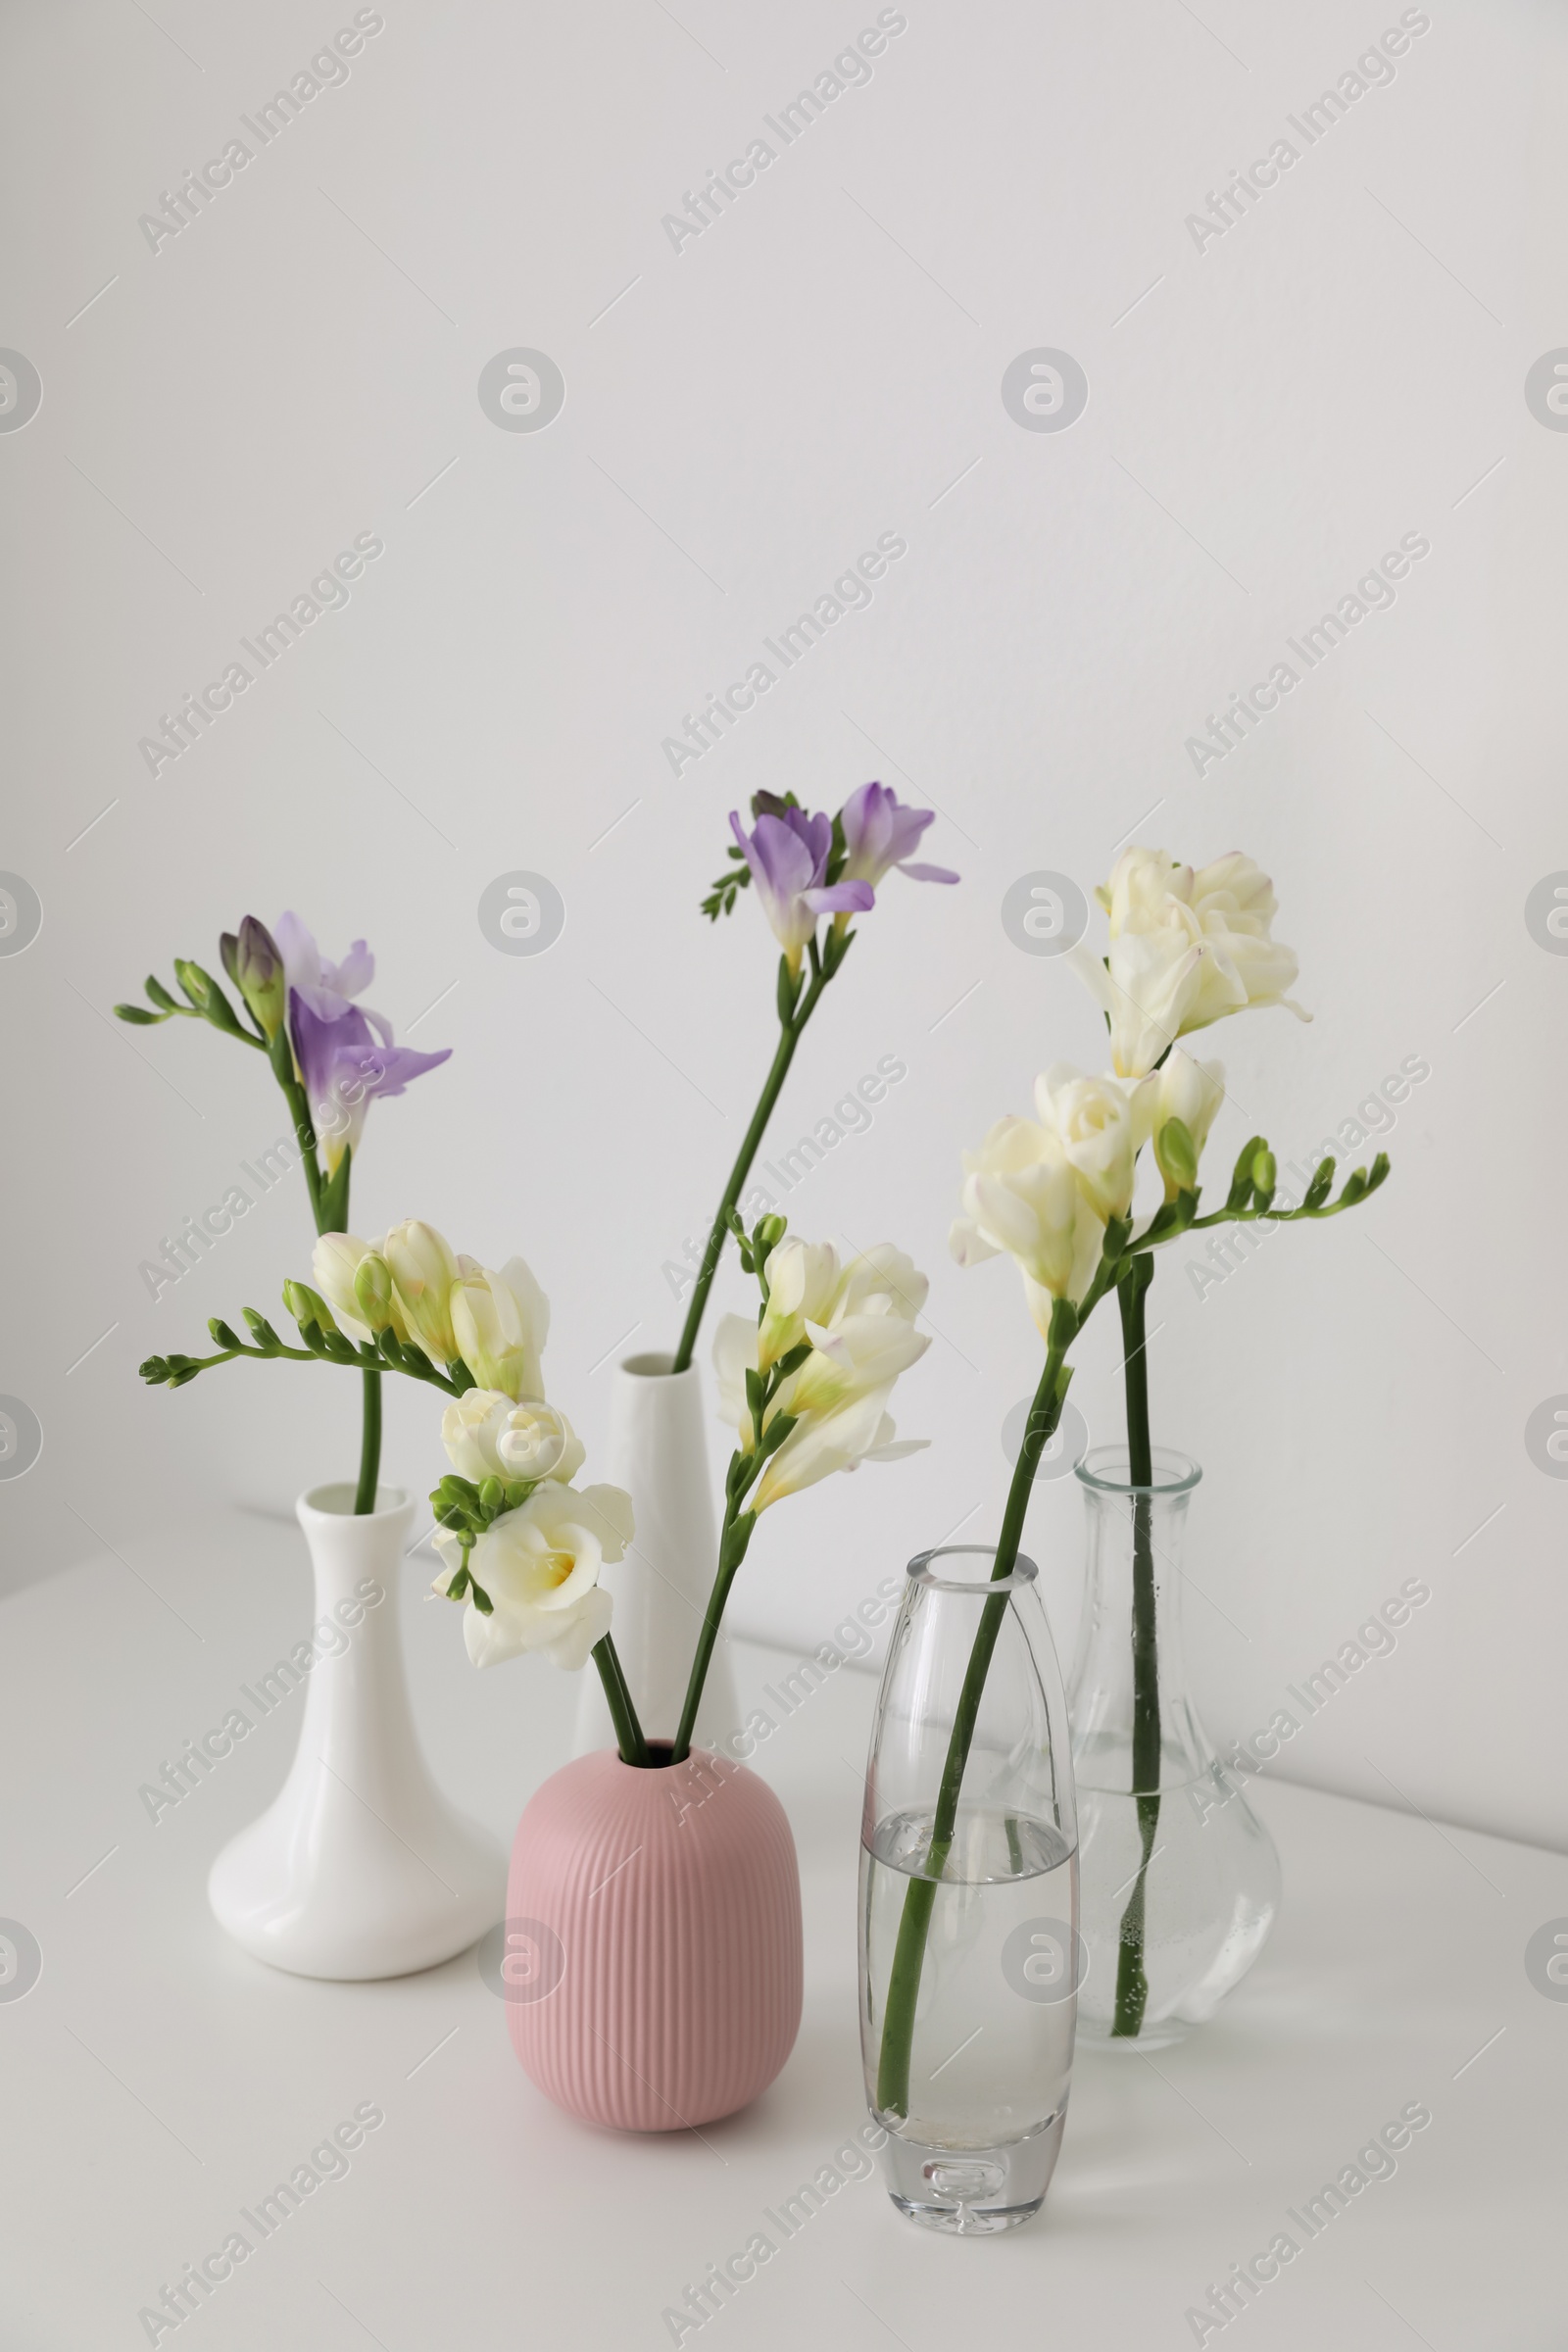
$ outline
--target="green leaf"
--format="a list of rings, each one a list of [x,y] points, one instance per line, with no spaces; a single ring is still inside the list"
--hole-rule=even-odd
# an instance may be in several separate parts
[[[813,1350],[813,1343],[808,1338],[798,1343],[780,1359],[775,1367],[775,1382],[780,1383],[794,1374],[807,1360]]]
[[[1062,1352],[1070,1346],[1078,1331],[1078,1315],[1070,1300],[1060,1297],[1053,1300],[1047,1345],[1052,1351]]]
[[[346,1148],[336,1167],[322,1189],[320,1232],[325,1233],[346,1231],[346,1218],[349,1191],[352,1152]]]
[[[757,1460],[764,1460],[777,1451],[782,1446],[796,1425],[799,1417],[782,1412],[775,1415],[762,1436],[757,1451]]]
[[[776,1004],[778,1019],[782,1026],[788,1026],[792,1019],[799,1000],[803,975],[791,971],[787,956],[780,956],[776,986]]]

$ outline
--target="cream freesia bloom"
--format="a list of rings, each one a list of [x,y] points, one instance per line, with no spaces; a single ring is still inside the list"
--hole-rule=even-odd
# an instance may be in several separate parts
[[[455,1471],[477,1484],[490,1475],[506,1481],[550,1479],[567,1484],[584,1461],[584,1448],[564,1415],[542,1401],[515,1402],[504,1393],[474,1388],[448,1405],[442,1418],[442,1441]]]
[[[472,1260],[460,1258],[436,1228],[420,1220],[407,1220],[389,1230],[381,1250],[390,1267],[397,1297],[411,1337],[441,1369],[457,1360],[460,1352],[451,1321],[451,1292],[464,1271],[478,1271]]]
[[[1109,1017],[1115,1075],[1139,1079],[1152,1071],[1175,1039],[1239,1010],[1282,1004],[1302,1019],[1310,1017],[1286,995],[1299,970],[1296,954],[1269,934],[1277,906],[1271,883],[1251,859],[1235,852],[1200,868],[1179,865],[1165,851],[1128,848],[1097,896],[1109,916],[1110,952],[1103,963],[1080,943],[1070,958]]]
[[[330,1307],[342,1330],[359,1344],[366,1344],[372,1336],[356,1294],[355,1277],[363,1261],[382,1255],[382,1245],[350,1234],[334,1233],[318,1237],[313,1254],[312,1269],[314,1285]],[[410,1336],[394,1292],[390,1304],[391,1328],[398,1339],[406,1343]]]
[[[598,1582],[603,1564],[619,1562],[635,1532],[631,1502],[624,1491],[605,1484],[578,1491],[549,1479],[518,1508],[496,1519],[474,1544],[469,1554],[469,1573],[493,1603],[488,1615],[466,1599],[464,1626],[466,1648],[475,1666],[490,1666],[526,1652],[546,1651],[560,1668],[578,1671],[610,1627],[612,1603]],[[455,1532],[441,1529],[434,1540],[446,1567],[432,1589],[443,1597],[462,1563],[462,1549]]]
[[[1200,1160],[1211,1127],[1224,1099],[1224,1065],[1216,1060],[1198,1062],[1178,1047],[1173,1049],[1162,1067],[1135,1089],[1135,1120],[1142,1129],[1140,1140],[1152,1140],[1156,1145],[1159,1132],[1170,1119],[1178,1119],[1187,1128]],[[1166,1199],[1174,1198],[1177,1187],[1166,1177]]]
[[[548,1335],[550,1312],[545,1295],[523,1259],[514,1255],[499,1273],[481,1267],[464,1271],[452,1287],[449,1302],[452,1328],[458,1351],[479,1384],[517,1400],[543,1397],[542,1351]]]
[[[1036,1079],[1035,1100],[1039,1124],[1056,1138],[1094,1213],[1103,1222],[1127,1214],[1133,1197],[1136,1155],[1140,1141],[1128,1089],[1114,1077],[1085,1076],[1070,1065],[1059,1062]]]
[[[800,1315],[801,1333],[812,1350],[779,1390],[768,1411],[769,1423],[780,1413],[795,1417],[796,1426],[764,1469],[749,1506],[756,1512],[838,1470],[854,1470],[862,1459],[892,1460],[920,1448],[924,1441],[899,1442],[885,1407],[897,1379],[929,1348],[929,1338],[912,1327],[927,1296],[928,1280],[893,1244],[879,1245],[841,1267],[830,1246],[801,1246],[810,1255],[790,1257],[788,1239],[768,1258],[766,1270],[772,1302],[775,1263],[780,1263],[787,1298],[808,1293],[820,1315]],[[713,1348],[723,1416],[737,1429],[743,1450],[753,1450],[757,1438],[746,1394],[745,1372],[767,1368],[760,1359],[761,1332],[740,1315],[721,1318]],[[804,1263],[808,1282],[797,1286],[793,1268]],[[774,1361],[798,1341],[792,1338],[768,1359]]]
[[[950,1231],[950,1246],[956,1262],[966,1267],[1000,1254],[1011,1255],[1019,1266],[1032,1314],[1043,1337],[1049,1333],[1053,1300],[1060,1296],[1079,1302],[1090,1285],[1101,1255],[1105,1223],[1094,1207],[1057,1134],[1038,1122],[1008,1115],[995,1123],[977,1152],[963,1154],[962,1212]]]

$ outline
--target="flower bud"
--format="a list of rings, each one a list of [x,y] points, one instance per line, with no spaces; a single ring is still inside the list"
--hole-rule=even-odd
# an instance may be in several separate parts
[[[462,1273],[456,1256],[440,1232],[423,1221],[410,1220],[389,1230],[382,1248],[410,1335],[437,1364],[444,1366],[458,1360],[461,1352],[452,1322],[452,1292]]]
[[[323,1334],[336,1333],[338,1328],[324,1298],[308,1285],[291,1278],[281,1286],[284,1307],[302,1329],[314,1322]]]
[[[1197,1182],[1198,1154],[1191,1132],[1180,1118],[1170,1117],[1156,1132],[1153,1145],[1155,1159],[1166,1184],[1167,1196],[1194,1189]]]
[[[396,1331],[398,1322],[391,1271],[386,1259],[378,1251],[370,1250],[361,1260],[353,1275],[353,1292],[362,1319],[373,1335],[390,1328]]]
[[[243,917],[237,937],[225,934],[222,944],[224,966],[270,1043],[276,1037],[285,1016],[287,988],[282,956],[267,927],[256,916]]]

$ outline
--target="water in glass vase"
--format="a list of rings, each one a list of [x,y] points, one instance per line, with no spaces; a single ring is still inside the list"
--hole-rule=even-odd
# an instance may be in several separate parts
[[[1280,1880],[1276,1851],[1233,1778],[1216,1759],[1195,1775],[1188,1759],[1167,1757],[1146,1870],[1142,1960],[1148,1990],[1133,2047],[1155,2050],[1181,2039],[1189,2026],[1204,2022],[1249,1970],[1269,1936],[1279,1905]],[[1131,1755],[1123,1741],[1095,1741],[1077,1758],[1084,1940],[1093,1961],[1079,1989],[1079,2030],[1094,2039],[1118,2039],[1117,1972],[1128,1893],[1138,1881],[1148,1811],[1131,1792]]]
[[[1068,2091],[1073,2051],[1077,1936],[1075,1854],[1057,1826],[1001,1808],[961,1805],[933,1894],[909,2060],[907,2117],[897,2116],[872,2108],[890,2133],[891,2171],[909,2175],[907,2210],[929,2207],[932,2189],[954,2203],[954,2230],[994,2230],[1036,2210],[1050,2176]],[[891,1814],[861,1850],[861,1885],[866,2047],[880,2047],[889,1979],[910,1883],[930,1877],[933,1818],[929,1809]]]

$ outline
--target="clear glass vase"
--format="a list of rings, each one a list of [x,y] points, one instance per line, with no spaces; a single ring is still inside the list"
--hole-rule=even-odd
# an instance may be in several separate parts
[[[1179,1454],[1154,1447],[1151,1485],[1132,1484],[1126,1447],[1098,1447],[1076,1469],[1085,1498],[1088,1542],[1085,1606],[1068,1697],[1081,1827],[1082,1929],[1086,1952],[1079,1997],[1079,2032],[1088,2039],[1152,2050],[1181,2039],[1188,2026],[1205,2021],[1257,1958],[1279,1910],[1280,1877],[1277,1849],[1202,1729],[1188,1693],[1181,1642],[1182,1555],[1189,1500],[1202,1474],[1198,1464]]]
[[[919,1555],[911,1562],[879,1695],[865,1785],[859,1901],[860,2027],[867,2097],[874,2120],[889,2132],[882,2156],[892,2201],[909,2218],[939,2230],[977,2234],[1011,2228],[1039,2211],[1058,2153],[1070,2082],[1078,1968],[1076,1826],[1067,1718],[1056,1659],[1028,1559],[995,1582],[991,1548],[956,1545]]]

